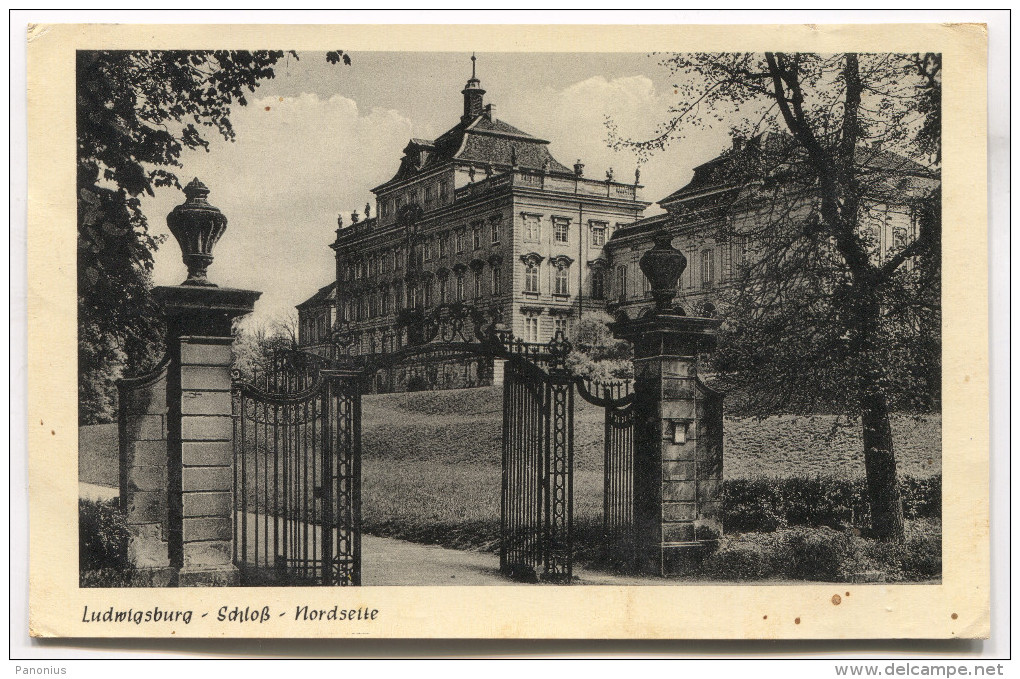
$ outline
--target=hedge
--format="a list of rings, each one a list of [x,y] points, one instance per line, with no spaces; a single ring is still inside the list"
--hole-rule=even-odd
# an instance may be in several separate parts
[[[724,485],[723,521],[726,533],[773,532],[791,526],[803,526],[866,529],[871,521],[865,480],[827,477],[797,477],[787,478],[757,477],[753,478],[727,480]],[[928,477],[900,477],[900,490],[906,519],[941,518],[941,475]]]

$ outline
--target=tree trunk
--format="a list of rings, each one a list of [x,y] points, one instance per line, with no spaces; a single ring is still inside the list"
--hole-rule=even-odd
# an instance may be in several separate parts
[[[872,378],[875,373],[868,371],[861,397],[861,408],[865,465],[873,536],[879,539],[894,541],[902,540],[904,535],[904,523],[887,401],[884,394]]]

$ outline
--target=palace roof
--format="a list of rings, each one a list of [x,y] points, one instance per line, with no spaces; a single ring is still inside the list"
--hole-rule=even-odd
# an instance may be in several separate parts
[[[321,288],[313,295],[302,303],[296,305],[297,309],[309,308],[322,305],[323,303],[330,302],[336,299],[336,291],[337,285],[335,280],[329,284]]]

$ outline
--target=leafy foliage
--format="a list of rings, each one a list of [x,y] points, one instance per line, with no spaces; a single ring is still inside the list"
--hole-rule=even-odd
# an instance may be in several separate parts
[[[269,323],[252,323],[241,325],[235,328],[234,340],[232,344],[233,366],[245,380],[251,380],[255,374],[266,374],[272,370],[274,354],[278,351],[291,349],[296,345],[297,333],[297,317],[295,312]]]
[[[870,519],[865,479],[847,479],[832,477],[756,477],[751,478],[727,479],[724,484],[723,526],[727,534],[749,532],[770,532],[792,526],[825,526],[838,529],[847,528],[867,529]],[[941,474],[929,477],[904,476],[899,480],[905,510],[905,517],[909,519],[941,519]]]
[[[633,375],[632,357],[634,352],[628,341],[615,339],[608,326],[613,319],[609,314],[603,312],[588,315],[576,323],[573,329],[573,336],[569,338],[573,345],[573,349],[566,359],[565,366],[572,374],[601,382],[609,382],[622,379],[631,379]]]
[[[827,527],[799,527],[769,532],[754,532],[723,540],[716,551],[709,555],[701,565],[701,571],[706,577],[725,580],[789,579],[837,582],[887,582],[935,580],[942,576],[941,524],[929,522],[909,522],[906,540],[900,543],[890,543],[863,538],[848,530],[837,530]]]
[[[105,502],[80,499],[79,504],[79,564],[82,571],[109,569],[123,570],[130,567],[127,554],[128,534],[124,515],[116,508],[116,500]]]
[[[931,410],[938,406],[940,365],[940,177],[941,57],[936,54],[871,54],[735,53],[665,55],[661,62],[673,74],[679,101],[651,139],[637,142],[621,138],[610,123],[611,145],[632,148],[644,156],[659,150],[690,126],[709,126],[733,119],[734,147],[715,164],[698,170],[728,192],[714,201],[725,206],[716,241],[739,240],[749,250],[731,294],[721,310],[726,320],[714,365],[724,388],[738,388],[754,415],[824,410],[861,418],[872,515],[876,531],[889,538],[900,538],[903,530],[889,417],[892,406]],[[885,223],[897,213],[917,217],[899,241],[880,249]]]
[[[77,52],[76,89],[78,235],[79,421],[84,424],[111,420],[114,406],[114,381],[124,372],[142,372],[158,362],[162,353],[162,319],[150,294],[153,253],[161,242],[150,234],[138,197],[161,187],[181,187],[173,168],[180,167],[180,156],[185,149],[208,148],[211,134],[233,141],[235,134],[229,118],[233,105],[247,105],[247,98],[262,82],[275,76],[274,66],[283,58],[299,58],[295,52],[269,51],[81,51]],[[326,53],[327,62],[350,64],[350,56],[340,50]]]

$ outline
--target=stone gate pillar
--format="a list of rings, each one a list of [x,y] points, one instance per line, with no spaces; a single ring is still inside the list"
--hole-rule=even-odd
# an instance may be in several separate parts
[[[697,561],[721,534],[722,466],[722,398],[697,380],[696,355],[714,349],[719,320],[686,316],[682,309],[673,306],[678,280],[686,265],[686,258],[670,245],[670,235],[663,234],[642,258],[639,265],[651,283],[656,308],[638,319],[620,321],[610,326],[617,337],[630,341],[634,347],[634,411],[635,415],[634,480],[634,524],[636,565],[640,571],[663,575],[682,572]]]
[[[212,248],[226,229],[227,218],[205,200],[209,191],[197,178],[185,187],[186,201],[167,216],[168,225],[181,247],[189,277],[181,285],[158,287],[153,293],[163,306],[167,324],[166,423],[167,454],[166,477],[167,509],[167,549],[170,566],[177,570],[176,584],[183,586],[226,585],[237,583],[237,572],[233,562],[233,435],[231,389],[231,341],[233,319],[251,312],[261,292],[217,287],[207,279],[206,270],[213,260]]]

